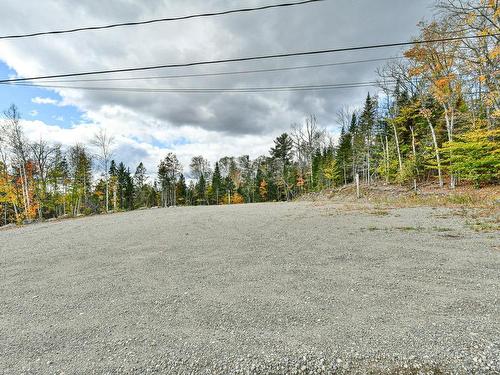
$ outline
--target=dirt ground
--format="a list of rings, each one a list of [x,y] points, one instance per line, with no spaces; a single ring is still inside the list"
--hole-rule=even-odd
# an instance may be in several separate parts
[[[500,318],[498,297],[500,281],[500,233],[475,231],[463,217],[446,208],[382,208],[369,205],[346,205],[324,202],[298,202],[228,206],[184,207],[146,210],[32,225],[0,231],[0,372],[5,374],[170,373],[188,374],[265,373],[489,373],[500,372]]]

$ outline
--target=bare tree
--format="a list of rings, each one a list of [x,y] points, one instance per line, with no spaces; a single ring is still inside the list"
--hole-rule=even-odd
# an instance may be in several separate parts
[[[299,164],[304,163],[309,172],[311,187],[313,184],[312,161],[315,151],[321,148],[325,144],[326,131],[318,126],[316,117],[311,114],[305,120],[303,125],[301,126],[297,124],[292,124],[292,130],[291,134],[299,161]]]
[[[6,121],[4,125],[12,152],[12,163],[18,170],[20,175],[24,210],[26,218],[29,218],[31,205],[26,167],[29,157],[28,143],[25,137],[20,121],[20,113],[15,105],[13,104],[3,113]]]
[[[348,132],[349,128],[354,110],[349,106],[345,105],[340,108],[340,109],[336,111],[336,119],[338,124]]]
[[[105,186],[106,212],[109,212],[109,164],[113,153],[112,148],[114,140],[112,136],[107,135],[106,130],[100,129],[95,135],[92,141],[92,144],[97,147],[98,151],[96,156],[100,163],[105,181]]]
[[[170,152],[161,162],[159,168],[161,184],[162,184],[162,197],[164,206],[171,205],[175,206],[177,198],[176,195],[176,183],[179,176],[182,170],[182,166],[175,154]]]
[[[210,165],[209,161],[204,158],[204,157],[200,155],[201,156],[196,156],[192,158],[190,165],[191,171],[194,177],[198,180],[199,180],[202,175],[206,179],[204,180],[209,180],[211,172]]]
[[[8,167],[10,146],[9,137],[9,131],[8,127],[6,123],[2,121],[0,124],[0,167],[2,174],[1,178],[2,178],[5,185],[9,184],[9,178]],[[7,214],[8,202],[7,199],[4,203],[3,211],[4,215],[4,225],[8,224],[7,223]],[[12,198],[12,203],[14,210],[16,217],[18,213],[17,207],[16,200]]]
[[[232,170],[236,168],[236,162],[234,157],[230,157],[227,156],[223,157],[219,160],[219,165],[221,176],[222,178],[226,178],[230,174]]]
[[[53,161],[52,156],[56,153],[56,148],[41,138],[36,142],[29,144],[33,158],[33,160],[36,166],[38,171],[39,180],[38,194],[39,192],[39,205],[38,207],[39,217],[41,220],[43,213],[43,204],[45,200],[47,193],[47,176],[50,166]]]
[[[198,187],[199,185],[201,195],[204,202],[208,202],[206,194],[206,188],[207,182],[211,177],[211,172],[210,165],[209,161],[204,158],[205,157],[201,156],[196,156],[192,158],[190,165],[191,172],[193,176],[198,182]]]

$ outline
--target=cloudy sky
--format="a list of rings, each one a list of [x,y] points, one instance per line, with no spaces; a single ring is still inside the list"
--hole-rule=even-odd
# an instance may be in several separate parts
[[[126,162],[133,170],[141,160],[152,173],[161,158],[169,151],[175,152],[186,168],[192,156],[202,154],[212,162],[223,156],[249,154],[252,158],[267,153],[275,137],[288,129],[293,122],[302,122],[306,114],[315,114],[321,126],[337,133],[336,113],[341,106],[359,106],[370,88],[354,88],[328,91],[202,94],[198,93],[135,93],[4,86],[0,85],[0,108],[6,108],[14,102],[21,110],[26,131],[31,139],[45,138],[68,145],[89,141],[100,127],[115,137],[115,159]],[[418,21],[432,17],[432,0],[327,0],[320,3],[248,13],[88,32],[0,41],[0,78],[21,77],[196,61],[405,41],[416,35]],[[73,1],[3,0],[0,35],[33,32],[175,16],[284,2],[280,0],[167,0],[153,2],[136,0],[95,0]],[[207,88],[280,86],[373,81],[378,63],[372,62],[299,70],[220,76],[101,82],[65,83],[71,85],[155,88]],[[224,72],[334,63],[402,55],[401,49],[392,48],[325,55],[215,65],[107,75],[106,78],[120,78]]]

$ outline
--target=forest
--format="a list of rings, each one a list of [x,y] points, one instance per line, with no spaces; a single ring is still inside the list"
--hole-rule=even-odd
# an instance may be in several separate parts
[[[500,178],[500,83],[500,10],[496,1],[478,1],[464,2],[448,0],[437,3],[435,21],[419,24],[420,33],[404,53],[404,58],[391,60],[377,69],[377,89],[367,95],[357,108],[343,107],[332,121],[339,125],[340,134],[333,137],[312,113],[291,126],[290,130],[277,137],[268,154],[252,160],[246,155],[224,157],[214,163],[201,156],[193,157],[189,166],[182,166],[174,153],[168,153],[159,163],[156,171],[147,171],[143,164],[129,166],[113,158],[113,137],[104,130],[97,132],[91,144],[76,144],[67,148],[48,138],[30,142],[23,129],[21,113],[14,103],[6,109],[0,123],[0,224],[25,223],[37,220],[131,210],[157,206],[230,204],[292,200],[303,194],[352,183],[357,174],[364,184],[382,183],[404,185],[418,192],[420,184],[435,184],[436,188],[453,189],[462,183],[476,187],[498,183]]]

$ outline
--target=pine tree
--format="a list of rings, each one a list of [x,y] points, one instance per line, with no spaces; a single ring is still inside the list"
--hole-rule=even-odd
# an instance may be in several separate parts
[[[133,210],[135,206],[134,197],[134,181],[130,172],[130,168],[127,168],[127,170],[125,174],[125,191],[124,196],[126,204],[126,209],[131,210]]]
[[[364,166],[363,166],[365,177],[365,181],[370,185],[372,173],[372,151],[373,133],[376,120],[376,102],[368,93],[362,113],[360,117],[360,122],[359,129],[363,139]]]
[[[214,172],[212,178],[212,189],[213,193],[215,196],[215,204],[219,204],[219,199],[222,191],[221,186],[222,188],[222,178],[219,167],[219,163],[217,161],[215,164]]]
[[[224,187],[226,192],[226,196],[225,200],[230,204],[231,204],[231,197],[235,190],[235,185],[233,179],[229,176],[227,176],[224,180]]]
[[[126,209],[127,205],[126,196],[127,185],[128,181],[127,176],[127,170],[123,162],[120,162],[117,169],[118,194],[119,200],[119,205],[120,209]]]
[[[177,181],[176,189],[177,193],[176,194],[178,203],[182,204],[186,204],[188,203],[187,198],[187,188],[184,176],[182,173],[179,176],[178,183]]]
[[[134,190],[135,203],[138,207],[142,207],[147,205],[146,183],[147,175],[147,171],[142,162],[137,166],[135,173],[133,181],[134,181]]]
[[[109,186],[110,188],[112,193],[113,211],[117,211],[117,205],[118,183],[118,171],[115,160],[111,160],[110,164],[109,175],[109,181],[110,179]]]
[[[275,146],[271,149],[270,153],[273,158],[280,160],[285,168],[291,164],[292,152],[293,146],[293,142],[291,138],[287,133],[284,133],[278,137],[274,140]]]
[[[336,155],[336,159],[337,165],[341,168],[342,172],[342,178],[344,185],[351,181],[352,171],[351,172],[352,164],[352,140],[351,133],[346,131],[343,126],[340,134],[339,143]]]
[[[199,178],[198,183],[196,186],[197,197],[198,202],[203,203],[201,204],[206,204],[206,191],[207,189],[206,182],[204,174],[201,174]]]

